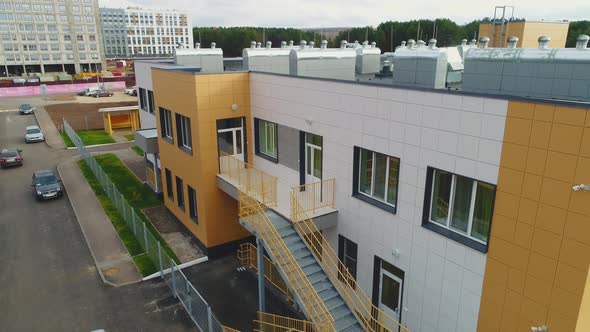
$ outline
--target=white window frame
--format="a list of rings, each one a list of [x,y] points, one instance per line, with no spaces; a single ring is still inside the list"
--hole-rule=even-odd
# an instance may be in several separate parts
[[[374,180],[375,180],[376,156],[377,152],[362,148],[359,147],[358,168],[358,176],[357,191],[358,193],[375,200],[393,207],[397,205],[387,202],[387,199],[389,187],[389,165],[391,158],[398,160],[398,177],[396,181],[397,185],[396,189],[396,204],[398,199],[399,177],[400,159],[395,157],[380,153],[378,153],[387,156],[386,170],[385,183],[384,199],[374,196],[375,185]],[[362,166],[361,168],[362,154],[363,149],[364,150],[373,154],[372,172],[371,181],[371,193],[370,195],[361,190],[361,174]]]
[[[164,129],[164,133],[166,138],[173,139],[172,132],[172,114],[170,110],[162,108],[164,112],[164,116],[163,118],[164,122],[162,125]]]
[[[192,139],[190,122],[190,118],[180,115],[180,133],[181,143],[180,141],[181,146],[187,149],[192,150]]]
[[[259,152],[262,154],[275,159],[278,158],[278,131],[277,133],[278,126],[277,124],[266,120],[259,119],[259,124],[258,128],[259,132],[258,135],[259,141],[258,139],[259,145]],[[275,148],[274,155],[268,153],[269,131],[268,129],[269,125],[275,127],[272,131],[272,140],[274,140],[274,146]],[[260,132],[261,130],[265,130],[265,137],[266,141],[264,142],[261,141]],[[262,150],[263,145],[265,148],[263,152],[263,148]]]
[[[471,236],[471,232],[473,224],[473,217],[477,191],[477,186],[479,182],[488,185],[487,183],[466,177],[464,177],[474,182],[472,184],[471,200],[469,210],[468,228],[466,233],[461,232],[461,231],[451,227],[450,222],[453,214],[456,186],[456,180],[459,175],[451,172],[443,171],[443,172],[451,174],[452,178],[450,193],[448,213],[445,226],[437,222],[432,219],[432,208],[434,201],[434,193],[436,172],[441,172],[441,170],[436,169],[432,169],[432,182],[430,190],[430,201],[428,221],[433,224],[439,227],[447,229],[453,232],[482,244],[487,245],[487,241],[483,241],[475,237]],[[488,236],[488,240],[491,231],[491,227],[489,227]]]

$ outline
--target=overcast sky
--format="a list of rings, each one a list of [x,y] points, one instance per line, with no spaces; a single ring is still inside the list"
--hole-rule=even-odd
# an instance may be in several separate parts
[[[186,10],[192,17],[193,26],[255,26],[278,27],[339,27],[377,25],[383,21],[392,20],[430,19],[444,17],[463,23],[494,14],[494,7],[503,1],[483,0],[419,0],[415,1],[399,0],[251,0],[99,0],[100,6],[121,8],[129,6]],[[578,20],[590,18],[590,0],[567,0],[563,1],[545,0],[518,0],[514,13],[514,17],[523,17],[529,20]]]

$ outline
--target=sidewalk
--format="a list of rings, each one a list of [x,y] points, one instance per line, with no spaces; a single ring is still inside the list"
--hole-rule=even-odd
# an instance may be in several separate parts
[[[100,203],[97,199],[92,189],[87,183],[76,162],[77,157],[59,164],[57,168],[66,190],[67,195],[77,218],[102,280],[107,285],[118,286],[141,281],[141,276],[138,271],[133,260],[122,242]]]
[[[55,149],[65,149],[66,147],[64,142],[59,132],[54,123],[51,119],[49,115],[46,111],[43,106],[37,106],[34,112],[37,122],[39,126],[42,130],[45,137],[46,143],[51,147]]]

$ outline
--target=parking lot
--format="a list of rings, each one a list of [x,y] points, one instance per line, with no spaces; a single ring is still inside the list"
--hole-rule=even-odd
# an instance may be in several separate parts
[[[24,144],[24,127],[36,124],[34,115],[24,116],[13,110],[21,103],[26,102],[34,106],[59,102],[30,98],[1,99],[0,104],[0,147],[17,147],[23,149],[24,166],[0,170],[0,281],[0,320],[3,331],[91,331],[99,328],[108,331],[194,331],[192,323],[182,308],[171,296],[169,289],[158,280],[116,288],[103,285],[100,279],[72,208],[67,197],[49,201],[37,202],[33,197],[30,186],[32,171],[40,169],[55,169],[57,164],[76,155],[75,150],[54,150],[44,143]]]

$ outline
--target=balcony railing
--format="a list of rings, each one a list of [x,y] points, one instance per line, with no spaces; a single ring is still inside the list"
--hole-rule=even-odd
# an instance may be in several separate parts
[[[254,331],[267,332],[327,332],[332,330],[326,324],[313,323],[309,321],[303,320],[262,312],[258,312],[257,315],[258,319],[254,321],[255,325]]]
[[[410,330],[382,310],[375,306],[359,284],[355,280],[328,242],[323,236],[315,224],[309,216],[306,208],[299,203],[299,197],[297,194],[298,187],[294,187],[292,193],[292,202],[295,206],[291,208],[295,214],[292,218],[294,226],[301,237],[306,243],[316,257],[324,272],[329,278],[351,310],[356,314],[366,331],[377,332],[389,331],[410,332]]]
[[[277,203],[277,178],[231,155],[222,152],[219,159],[220,167],[220,175],[224,177],[240,191],[246,193],[264,205],[270,207],[276,207]]]
[[[335,209],[335,187],[336,183],[335,178],[330,179],[293,187],[291,189],[291,200],[295,199],[296,202],[291,201],[291,220],[298,221],[297,216],[303,216],[305,213],[314,215],[324,208],[328,208]]]

